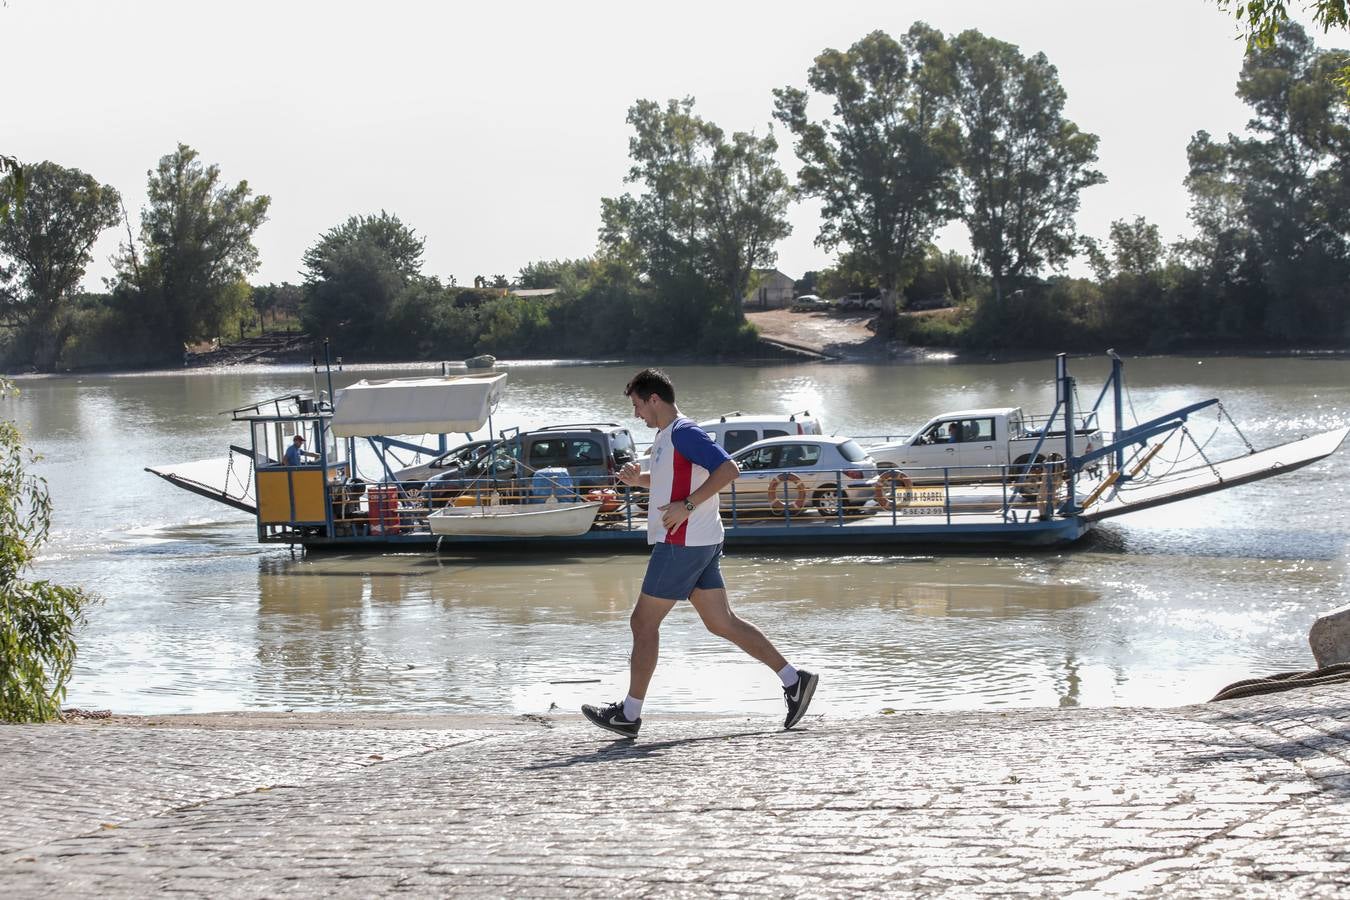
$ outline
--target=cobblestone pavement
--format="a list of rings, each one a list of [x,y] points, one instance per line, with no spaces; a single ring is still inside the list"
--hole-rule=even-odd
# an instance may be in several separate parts
[[[614,741],[573,715],[515,720],[239,716],[0,728],[0,886],[7,897],[92,895],[139,896],[167,890],[223,896],[416,894],[469,896],[650,895],[767,895],[852,896],[862,892],[970,895],[1347,896],[1350,881],[1350,691],[1341,685],[1175,710],[1103,709],[904,714],[855,720],[808,716],[799,730],[783,733],[771,719],[649,719],[638,742]]]

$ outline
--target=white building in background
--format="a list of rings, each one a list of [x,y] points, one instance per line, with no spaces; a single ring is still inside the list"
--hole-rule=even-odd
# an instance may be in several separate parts
[[[743,299],[744,308],[748,311],[759,309],[786,308],[792,305],[794,298],[794,279],[776,269],[757,269],[752,272],[749,291]]]

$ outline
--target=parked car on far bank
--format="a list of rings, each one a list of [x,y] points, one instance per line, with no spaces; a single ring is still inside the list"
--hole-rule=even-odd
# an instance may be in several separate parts
[[[827,300],[816,295],[802,295],[794,300],[791,311],[796,312],[823,311],[827,311],[832,308],[832,304]]]

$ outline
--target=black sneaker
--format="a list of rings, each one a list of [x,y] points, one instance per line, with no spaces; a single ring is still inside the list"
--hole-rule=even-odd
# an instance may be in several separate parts
[[[799,669],[797,682],[791,686],[783,689],[787,709],[787,713],[784,724],[784,729],[790,729],[797,724],[806,712],[810,703],[819,680],[819,675]]]
[[[638,734],[642,721],[640,717],[634,721],[627,720],[623,714],[623,702],[616,702],[604,707],[598,707],[590,705],[584,705],[580,708],[586,718],[594,724],[602,728],[630,738],[635,738]]]

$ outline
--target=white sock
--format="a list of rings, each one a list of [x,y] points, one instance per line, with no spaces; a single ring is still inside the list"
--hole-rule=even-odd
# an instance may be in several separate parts
[[[784,687],[789,687],[796,683],[798,679],[798,674],[796,669],[790,663],[777,672]]]
[[[625,720],[632,722],[637,720],[640,716],[643,703],[642,699],[635,698],[630,695],[625,697],[623,704],[623,713]]]

